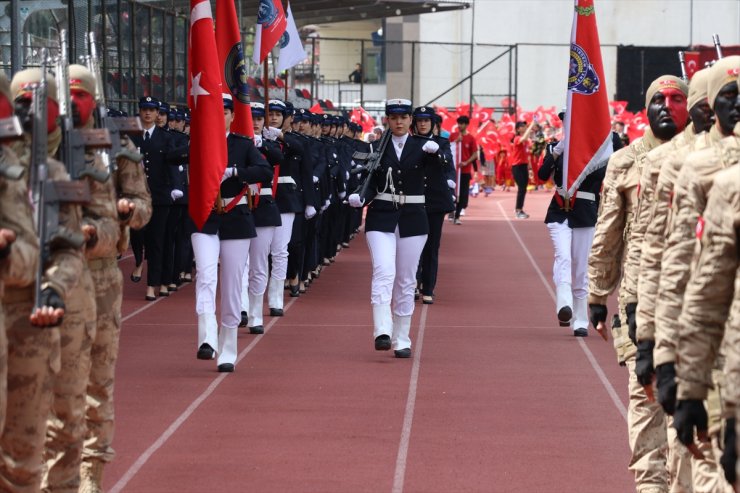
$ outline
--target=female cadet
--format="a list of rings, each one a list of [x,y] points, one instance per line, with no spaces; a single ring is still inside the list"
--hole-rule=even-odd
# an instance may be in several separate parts
[[[274,176],[274,171],[268,180],[264,180],[258,185],[250,185],[255,199],[253,214],[257,236],[250,241],[248,268],[244,275],[245,282],[242,287],[242,293],[248,292],[248,327],[251,334],[264,334],[263,321],[263,298],[268,282],[269,268],[268,261],[271,245],[274,240],[277,228],[281,226],[281,215],[273,196]],[[283,154],[278,144],[272,140],[280,133],[277,129],[266,129],[264,137],[265,108],[262,103],[252,102],[251,107],[255,145],[273,168],[279,165],[283,158]],[[242,307],[245,298],[242,294]]]
[[[414,307],[414,292],[418,262],[428,234],[429,228],[425,210],[425,181],[428,167],[441,167],[444,161],[439,154],[439,145],[432,140],[410,135],[412,102],[404,99],[391,99],[385,104],[391,136],[382,152],[381,161],[377,170],[368,177],[368,186],[349,196],[350,205],[358,208],[369,202],[366,218],[365,228],[373,269],[371,292],[373,311],[375,350],[388,350],[393,347],[396,358],[409,358],[411,354],[410,326]]]
[[[198,315],[198,359],[213,359],[218,352],[218,371],[223,372],[233,372],[237,355],[237,330],[240,320],[242,276],[247,263],[250,239],[256,237],[255,224],[248,205],[248,184],[270,181],[272,177],[272,169],[248,137],[230,133],[230,126],[234,118],[232,96],[224,93],[224,112],[228,157],[227,165],[221,183],[219,197],[203,228],[199,231],[192,225],[195,231],[191,236],[197,271],[196,286],[196,311]],[[218,278],[219,258],[221,283],[221,327],[219,332],[215,312],[215,303]]]
[[[434,291],[437,275],[439,251],[444,220],[445,215],[454,211],[455,169],[453,163],[449,140],[433,133],[433,129],[438,129],[437,123],[439,118],[433,107],[419,107],[414,110],[413,117],[413,128],[414,134],[420,137],[432,140],[440,146],[439,152],[443,160],[443,165],[430,167],[426,171],[425,207],[429,228],[429,235],[422,252],[418,276],[423,304],[434,304]]]

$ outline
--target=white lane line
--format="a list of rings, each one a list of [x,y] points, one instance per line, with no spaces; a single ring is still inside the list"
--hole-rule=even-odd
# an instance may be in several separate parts
[[[119,262],[123,261],[129,258],[133,257],[133,254],[127,254],[118,259]]]
[[[166,443],[197,409],[217,388],[229,374],[227,373],[220,373],[210,384],[187,408],[137,459],[115,484],[111,489],[109,493],[120,493],[156,452]],[[240,353],[236,361],[238,363],[261,341],[264,335],[260,336],[255,336],[254,340]],[[265,336],[280,318],[274,317],[265,327],[264,331]],[[283,307],[286,313],[298,298],[293,298]]]
[[[593,354],[585,343],[582,338],[578,338],[579,345],[584,352],[589,362],[618,410],[625,420],[627,420],[627,410],[612,385],[609,381]],[[500,202],[497,205],[506,218],[506,220],[516,238],[549,294],[554,302],[556,299],[556,295],[549,282],[537,264],[530,251],[513,225],[512,221],[506,213]]]
[[[406,466],[414,412],[422,350],[427,314],[428,305],[423,305],[422,307],[419,330],[413,356],[413,363],[403,424],[396,463],[392,493],[402,493],[404,484]]]

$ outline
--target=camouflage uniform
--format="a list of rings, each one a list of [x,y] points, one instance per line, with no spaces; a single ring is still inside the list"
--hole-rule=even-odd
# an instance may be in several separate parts
[[[684,296],[684,306],[679,321],[679,335],[677,354],[680,364],[678,368],[678,399],[707,399],[709,390],[717,380],[714,369],[719,356],[720,342],[726,357],[724,392],[722,396],[729,409],[728,416],[732,416],[732,409],[737,413],[740,396],[740,350],[740,269],[738,244],[740,229],[740,171],[736,167],[717,172],[703,217],[703,228],[699,236],[698,257]],[[740,139],[736,137],[724,140],[721,146],[725,159],[737,162],[740,157]],[[717,454],[719,450],[715,447],[712,453]],[[722,491],[718,489],[704,491]],[[715,445],[717,438],[713,437]]]
[[[142,156],[138,154],[129,139],[122,137],[122,150],[117,157],[117,169],[104,189],[94,190],[95,195],[101,194],[101,200],[95,204],[94,214],[109,223],[99,234],[98,244],[87,255],[95,288],[95,300],[97,308],[97,317],[95,337],[92,347],[91,366],[87,391],[87,433],[82,454],[80,491],[97,491],[101,489],[103,464],[113,460],[114,452],[111,446],[114,428],[113,390],[121,324],[121,311],[123,278],[115,256],[127,249],[128,227],[139,229],[143,228],[151,217],[152,205],[144,171],[141,165]],[[126,198],[135,204],[135,209],[129,217],[119,218],[116,206],[117,198]]]
[[[33,274],[36,270],[38,253],[38,243],[33,232],[32,217],[30,207],[24,207],[23,203],[28,204],[28,191],[24,177],[17,179],[6,178],[0,174],[0,227],[14,231],[17,235],[16,240],[11,247],[8,256],[0,260],[0,300],[2,300],[6,281],[10,290],[14,284],[27,285],[34,281]],[[4,325],[3,304],[0,302],[0,434],[4,426],[7,403],[7,355],[8,351],[6,329]],[[19,164],[17,156],[10,147],[4,145],[0,147],[0,166],[15,166]]]
[[[40,328],[32,326],[29,319],[34,303],[34,269],[22,274],[23,282],[16,281],[12,285],[7,280],[3,303],[5,309],[8,340],[8,405],[6,423],[0,442],[2,461],[0,465],[0,490],[9,490],[15,492],[39,492],[42,476],[42,459],[47,420],[50,410],[54,375],[60,370],[60,333],[58,327]],[[51,261],[45,272],[43,287],[51,287],[65,300],[69,300],[84,265],[80,249],[61,248],[52,252]],[[81,215],[79,206],[61,203],[59,216],[61,229],[66,236],[80,235]],[[69,177],[61,163],[50,158],[48,162],[49,176],[52,181],[67,181]],[[58,129],[49,136],[49,150],[54,151],[60,139],[60,133]],[[28,152],[20,160],[26,168],[26,176],[30,176],[29,164],[30,156]],[[16,208],[28,203],[28,195],[16,198]],[[20,233],[38,243],[31,224],[31,231]],[[26,138],[25,149],[30,149],[30,139]]]

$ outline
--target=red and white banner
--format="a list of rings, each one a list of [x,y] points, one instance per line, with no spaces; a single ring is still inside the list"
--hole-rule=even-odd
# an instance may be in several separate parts
[[[372,117],[363,107],[358,107],[353,109],[351,113],[351,121],[352,121],[361,125],[364,133],[370,133],[376,125],[375,121]]]
[[[566,116],[565,120],[563,178],[561,193],[568,198],[573,196],[581,182],[591,173],[606,165],[609,157],[613,153],[612,143],[610,109],[607,94],[594,6],[594,0],[575,0],[571,39]]]
[[[257,16],[257,23],[255,33],[253,57],[255,63],[260,64],[265,60],[272,49],[277,45],[287,28],[287,21],[281,0],[260,0]]]
[[[235,8],[235,3],[231,1],[218,1],[216,5],[216,28],[215,33],[220,65],[222,69],[222,84],[225,92],[229,92],[232,96],[234,107],[234,120],[231,125],[231,132],[253,137],[254,132],[250,105],[249,88],[247,84],[248,76],[242,46],[240,31]]]
[[[198,230],[202,229],[215,203],[227,160],[221,77],[221,73],[213,26],[213,19],[209,0],[191,0],[189,52],[190,63],[189,96],[189,105],[191,109],[190,154],[189,168],[190,180],[189,212]]]

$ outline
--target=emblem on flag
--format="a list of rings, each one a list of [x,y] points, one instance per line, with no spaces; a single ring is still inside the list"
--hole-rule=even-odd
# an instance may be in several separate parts
[[[224,70],[224,77],[231,94],[235,96],[241,102],[245,104],[249,104],[249,95],[248,91],[246,70],[241,42],[233,45],[226,58]]]
[[[271,0],[260,0],[260,4],[258,9],[257,20],[258,23],[266,27],[272,24],[277,18],[279,14],[278,10],[273,4]]]
[[[568,85],[568,90],[581,94],[587,95],[591,95],[597,92],[600,87],[600,80],[593,66],[590,62],[587,53],[578,44],[572,44],[570,52],[570,63]]]

